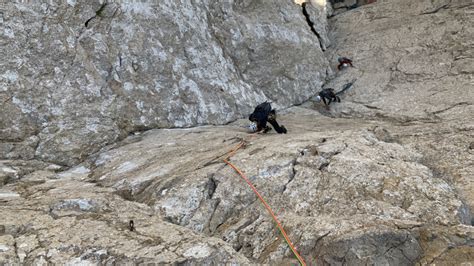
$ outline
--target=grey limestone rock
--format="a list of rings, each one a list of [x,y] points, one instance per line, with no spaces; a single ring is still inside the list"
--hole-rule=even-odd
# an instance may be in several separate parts
[[[105,145],[124,138],[130,132],[153,128],[174,127],[187,127],[205,124],[224,124],[247,115],[257,103],[267,100],[273,101],[275,106],[284,107],[301,103],[311,97],[324,81],[328,64],[318,44],[318,39],[307,27],[299,6],[289,1],[195,1],[161,1],[56,1],[15,3],[11,2],[2,4],[1,42],[3,46],[0,78],[2,111],[0,115],[0,139],[9,146],[0,148],[2,158],[34,158],[69,166],[79,162]],[[26,140],[34,136],[37,140],[33,146]],[[22,152],[12,153],[13,146]]]
[[[327,23],[315,13],[332,14],[325,1],[311,0],[306,7],[320,39],[312,32],[301,7],[289,1],[198,1],[125,2],[124,3],[71,1],[46,4],[2,3],[0,16],[2,55],[0,79],[1,114],[0,216],[0,264],[184,264],[188,265],[247,264],[293,265],[297,262],[266,210],[244,180],[222,160],[242,141],[245,145],[228,159],[249,178],[271,207],[308,265],[467,265],[474,260],[473,208],[474,210],[472,92],[472,0],[381,0],[352,10],[337,10]],[[279,123],[287,127],[289,134],[250,134],[242,127],[249,122],[245,117],[257,102],[269,99],[277,109]],[[327,78],[324,87],[340,88],[352,80],[354,85],[341,96],[342,101],[328,106],[308,100]],[[337,71],[337,56],[352,57],[355,67]]]

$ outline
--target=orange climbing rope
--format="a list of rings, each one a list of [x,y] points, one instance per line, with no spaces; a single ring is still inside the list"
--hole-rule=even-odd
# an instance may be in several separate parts
[[[243,174],[241,170],[231,163],[230,163],[228,159],[235,154],[238,150],[244,146],[245,142],[242,140],[237,146],[229,151],[228,155],[224,158],[224,162],[236,171],[246,182],[254,192],[263,204],[272,217],[281,233],[286,241],[288,245],[302,266],[306,266],[305,262],[301,256],[297,251],[284,229],[269,205],[266,202],[258,191],[248,178]]]

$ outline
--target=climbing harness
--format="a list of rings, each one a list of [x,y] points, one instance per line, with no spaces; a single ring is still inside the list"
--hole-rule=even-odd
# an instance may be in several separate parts
[[[255,187],[242,171],[229,161],[230,157],[231,157],[241,148],[245,145],[246,141],[242,140],[237,146],[229,151],[227,156],[222,160],[237,172],[245,181],[250,187],[257,196],[262,203],[273,219],[288,245],[299,262],[302,266],[306,266],[306,263],[298,252],[289,238],[283,227],[270,207],[260,194]]]

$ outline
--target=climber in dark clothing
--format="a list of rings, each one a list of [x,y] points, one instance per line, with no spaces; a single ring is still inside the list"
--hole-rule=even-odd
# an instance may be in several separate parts
[[[278,134],[283,134],[281,133],[287,134],[287,129],[283,125],[281,126],[277,123],[276,118],[276,111],[272,109],[270,103],[265,102],[258,105],[255,109],[253,113],[249,115],[249,120],[255,123],[256,125],[255,131],[259,132],[263,130],[263,134],[267,132],[272,129],[266,125],[268,121],[271,124]]]
[[[338,60],[339,64],[337,68],[339,69],[337,70],[340,70],[350,65],[352,67],[353,67],[352,62],[352,60],[348,58],[344,57],[339,57]]]
[[[331,102],[335,101],[339,102],[341,101],[338,95],[340,95],[343,93],[352,86],[355,81],[354,79],[353,81],[348,83],[344,85],[342,90],[338,92],[335,92],[333,88],[328,88],[324,89],[320,92],[319,93],[317,97],[316,97],[318,101],[322,100],[326,106],[330,105]],[[328,100],[328,102],[325,101]]]
[[[335,94],[334,89],[330,88],[325,88],[327,89],[324,89],[320,92],[319,93],[317,97],[318,100],[322,100],[323,101],[325,105],[330,105],[331,102],[334,101],[340,102],[340,98]],[[328,102],[325,101],[328,100]]]

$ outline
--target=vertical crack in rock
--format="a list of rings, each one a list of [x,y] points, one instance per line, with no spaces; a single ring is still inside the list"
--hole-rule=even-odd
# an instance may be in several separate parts
[[[212,198],[217,188],[218,183],[214,178],[214,176],[211,176],[209,179],[209,180],[206,185],[206,189],[208,193],[209,199],[213,199]]]
[[[14,249],[14,251],[16,256],[20,261],[20,257],[18,253],[18,247],[16,237],[14,240],[14,245],[13,243]]]
[[[284,185],[282,192],[282,193],[286,191],[288,185],[294,178],[296,174],[296,170],[295,167],[297,163],[297,158],[294,158],[290,164],[291,170],[291,172],[289,174],[289,178],[288,182]]]
[[[87,29],[89,24],[93,19],[95,19],[97,17],[102,17],[102,13],[107,5],[107,2],[104,2],[100,7],[95,13],[95,15],[88,19],[84,24]]]
[[[318,40],[321,50],[324,51],[326,50],[323,45],[322,43],[320,34],[318,33],[314,27],[314,23],[312,22],[309,14],[306,9],[307,2],[306,4],[306,2],[302,4],[302,12],[306,19],[307,23],[309,26],[311,30],[316,36]]]

